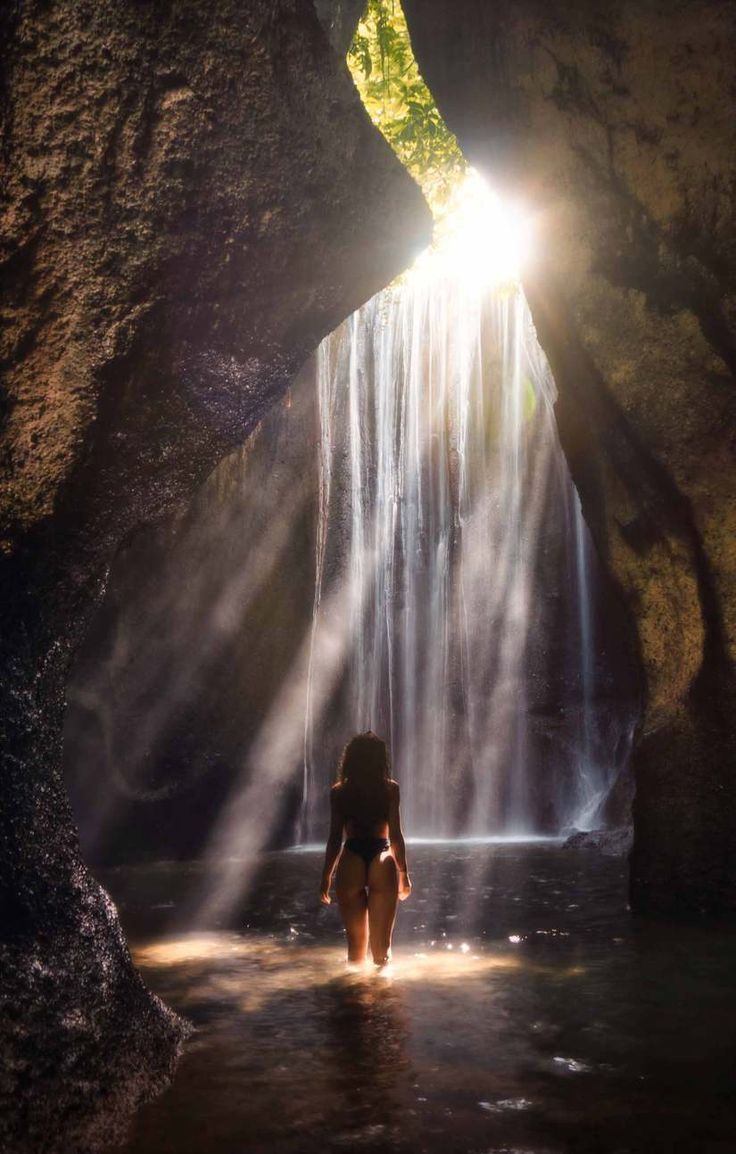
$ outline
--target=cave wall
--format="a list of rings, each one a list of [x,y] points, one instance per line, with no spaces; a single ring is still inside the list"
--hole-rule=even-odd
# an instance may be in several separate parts
[[[346,56],[356,30],[357,26],[366,7],[366,0],[314,0],[314,4],[317,15],[324,28],[337,55],[342,58]]]
[[[736,174],[733,104],[736,76],[736,7],[731,3],[635,0],[612,6],[592,0],[523,0],[508,6],[476,0],[403,0],[419,66],[466,155],[502,192],[523,202],[534,222],[536,251],[525,276],[525,288],[560,394],[556,410],[561,439],[600,554],[620,589],[635,627],[643,677],[644,712],[635,748],[635,842],[631,861],[633,902],[641,911],[733,908],[736,874],[736,723],[733,662],[736,649],[736,473],[734,469],[736,333],[734,189]]]
[[[280,691],[310,640],[314,599],[316,534],[318,515],[319,421],[313,357],[240,448],[222,460],[181,514],[141,528],[124,543],[112,565],[105,593],[75,660],[68,685],[64,740],[64,773],[86,861],[106,865],[148,860],[192,859],[203,854],[220,815],[249,776],[248,756],[273,710],[279,710]],[[266,766],[281,788],[282,818],[268,834],[289,845],[293,840],[296,808],[301,796],[301,765]],[[303,734],[306,690],[300,713],[283,721]]]
[[[143,988],[130,962],[113,907],[84,867],[59,772],[65,684],[69,663],[103,588],[112,553],[130,532],[188,498],[220,458],[243,441],[319,338],[404,266],[429,233],[429,214],[417,190],[367,118],[344,66],[333,54],[308,0],[262,0],[141,4],[130,0],[21,0],[0,10],[1,244],[3,394],[0,409],[0,631],[2,635],[0,861],[2,996],[0,1138],[3,1149],[87,1149],[100,1139],[100,1110],[115,1108],[121,1116],[167,1077],[183,1027]],[[102,1129],[107,1140],[117,1132],[109,1116]]]

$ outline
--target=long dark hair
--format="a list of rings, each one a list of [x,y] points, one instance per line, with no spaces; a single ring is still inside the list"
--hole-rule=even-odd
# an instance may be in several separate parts
[[[390,760],[386,743],[371,730],[354,735],[347,743],[342,753],[338,767],[338,781],[344,783],[349,782],[356,786],[386,783],[390,780]]]

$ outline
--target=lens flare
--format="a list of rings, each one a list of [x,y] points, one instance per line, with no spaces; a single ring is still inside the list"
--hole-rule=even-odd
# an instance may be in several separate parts
[[[479,288],[492,288],[519,282],[530,259],[532,236],[531,220],[521,207],[504,201],[475,170],[469,169],[465,177],[458,185],[446,207],[436,220],[433,244],[418,257],[409,274],[413,277],[448,277]]]

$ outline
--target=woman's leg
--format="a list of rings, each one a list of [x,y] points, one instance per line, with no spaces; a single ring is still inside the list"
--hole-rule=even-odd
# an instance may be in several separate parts
[[[368,922],[366,886],[366,867],[362,858],[348,850],[343,850],[336,873],[335,888],[339,907],[347,937],[348,947],[348,962],[360,963],[365,960],[368,942]]]
[[[368,913],[370,944],[373,960],[376,965],[385,965],[390,957],[392,935],[398,901],[398,871],[395,858],[387,851],[373,859],[368,870]]]

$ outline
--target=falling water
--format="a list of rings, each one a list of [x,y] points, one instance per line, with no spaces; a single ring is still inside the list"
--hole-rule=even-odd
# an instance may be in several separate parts
[[[351,733],[371,728],[389,740],[409,831],[427,836],[555,831],[590,816],[611,780],[597,752],[593,704],[595,673],[588,532],[559,446],[553,414],[555,388],[521,289],[490,289],[446,273],[413,278],[378,294],[321,344],[317,360],[320,436],[319,522],[312,640],[306,720],[301,838],[321,831],[324,798],[338,748]],[[527,651],[545,593],[545,553],[554,534],[563,533],[572,582],[559,575],[563,599],[557,624],[578,667],[573,678],[579,696],[572,752],[563,767],[530,762],[530,693],[536,692]],[[325,716],[314,717],[311,692],[338,628],[322,593],[339,582],[348,585],[351,642],[342,684]]]
[[[591,587],[592,573],[589,555],[590,543],[578,494],[573,491],[575,561],[579,635],[579,668],[582,712],[581,735],[577,763],[578,803],[575,824],[582,829],[590,829],[599,823],[601,805],[605,801],[610,785],[610,773],[600,762],[595,730],[595,715],[593,707],[595,679],[594,625],[592,611],[593,591]]]

